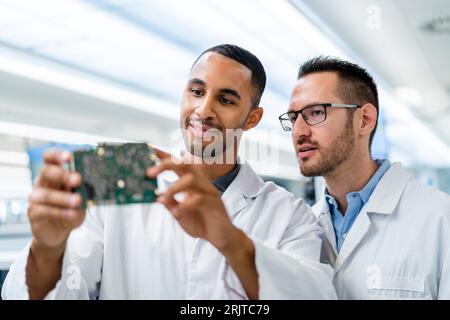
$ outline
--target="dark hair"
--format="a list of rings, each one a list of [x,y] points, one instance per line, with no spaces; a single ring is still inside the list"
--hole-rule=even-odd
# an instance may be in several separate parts
[[[266,82],[266,74],[263,66],[259,59],[253,54],[247,50],[240,47],[236,45],[228,44],[221,44],[208,49],[201,53],[201,54],[196,60],[193,65],[194,66],[201,57],[208,52],[212,52],[220,54],[226,57],[234,60],[248,68],[251,72],[251,82],[254,92],[252,99],[252,105],[255,107],[259,106],[260,100],[265,88]]]
[[[377,128],[379,107],[378,94],[377,87],[371,75],[363,68],[353,63],[336,58],[327,56],[319,56],[309,60],[300,66],[298,74],[298,79],[309,74],[320,72],[335,72],[338,76],[340,83],[338,89],[338,93],[345,101],[345,103],[356,104],[362,105],[366,103],[370,103],[375,106],[377,113],[377,118],[375,126],[370,136],[369,143],[369,148],[370,148]]]

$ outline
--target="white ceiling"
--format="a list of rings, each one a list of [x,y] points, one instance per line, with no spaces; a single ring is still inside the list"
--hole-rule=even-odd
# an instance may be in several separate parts
[[[308,20],[303,12],[290,4],[299,1],[265,0],[167,0],[163,1],[143,0],[0,0],[0,111],[2,115],[0,126],[6,127],[2,120],[11,122],[8,130],[0,128],[0,134],[20,130],[16,123],[70,131],[46,131],[45,135],[55,135],[58,139],[59,133],[78,139],[76,131],[98,136],[134,140],[143,139],[163,144],[170,130],[177,127],[179,97],[190,67],[197,55],[203,50],[215,44],[230,42],[243,46],[256,54],[265,65],[268,78],[267,88],[262,101],[265,111],[262,128],[276,131],[283,139],[277,144],[286,166],[297,166],[288,134],[281,132],[277,118],[287,107],[290,92],[299,64],[313,55],[327,54],[355,60],[356,56],[378,76],[377,81],[384,79],[383,90],[388,96],[391,88],[403,87],[414,88],[429,101],[430,118],[437,117],[431,126],[449,146],[450,142],[443,93],[443,87],[449,86],[447,68],[439,68],[442,79],[435,75],[429,59],[438,64],[445,58],[425,58],[405,17],[407,2],[378,1],[383,22],[379,31],[366,29],[367,7],[377,1],[329,1],[323,0],[305,1],[323,20],[318,26]],[[444,146],[408,113],[397,107],[398,103],[383,94],[395,112],[385,125],[391,144],[399,147],[390,151],[390,156],[411,165],[450,166],[450,148]],[[332,30],[342,38],[340,42],[327,32],[320,32],[324,22],[329,23]],[[442,44],[448,35],[436,35],[438,44]],[[21,137],[33,135],[35,128],[31,127],[26,134],[20,132]],[[421,144],[422,156],[416,156],[417,143]],[[414,113],[424,109],[420,105]],[[441,153],[432,151],[441,148]]]
[[[86,138],[91,141],[99,136],[135,141],[140,139],[167,146],[171,130],[178,127],[179,98],[190,68],[196,57],[207,48],[220,43],[233,43],[243,46],[256,54],[266,67],[269,82],[261,104],[265,107],[265,115],[261,126],[283,140],[272,145],[280,151],[281,165],[286,175],[291,178],[298,175],[297,165],[288,134],[281,131],[277,116],[287,109],[290,90],[294,82],[299,62],[326,50],[340,56],[341,51],[286,1],[275,2],[268,0],[231,1],[209,0],[169,0],[165,1],[113,0],[43,0],[31,2],[27,0],[0,0],[0,111],[3,116],[0,120],[0,134],[15,134],[28,138],[38,132],[41,137],[70,141]],[[89,136],[76,135],[76,131],[89,134]],[[297,39],[289,47],[285,44],[293,39]],[[38,125],[46,129],[39,131]],[[254,141],[250,133],[249,140]]]
[[[407,102],[409,108],[421,121],[435,132],[448,146],[450,143],[450,0],[342,0],[338,1],[320,0],[303,0],[323,22],[363,60],[397,93],[399,97]],[[431,26],[438,28],[443,32],[432,32],[423,27],[431,22]],[[378,29],[373,23],[374,15],[378,15],[380,24]]]

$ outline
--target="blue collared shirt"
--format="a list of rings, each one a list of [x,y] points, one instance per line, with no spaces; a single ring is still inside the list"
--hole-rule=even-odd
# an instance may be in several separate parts
[[[325,199],[329,206],[334,229],[336,237],[337,250],[340,250],[344,242],[346,236],[361,210],[368,201],[376,186],[382,177],[390,167],[390,162],[385,159],[383,160],[374,160],[378,166],[378,169],[366,185],[360,191],[347,193],[346,197],[348,205],[345,215],[340,212],[335,198],[329,195],[327,191],[325,193]]]

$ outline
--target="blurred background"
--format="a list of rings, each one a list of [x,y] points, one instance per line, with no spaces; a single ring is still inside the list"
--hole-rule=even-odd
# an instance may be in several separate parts
[[[443,0],[211,0],[0,0],[0,271],[0,283],[16,254],[30,239],[26,199],[41,162],[42,151],[51,146],[70,148],[74,145],[93,144],[103,141],[145,141],[168,147],[170,133],[178,127],[179,100],[191,65],[203,50],[221,43],[237,44],[256,54],[265,66],[268,78],[267,88],[262,100],[265,114],[260,128],[270,131],[275,140],[264,139],[279,155],[277,165],[269,166],[260,158],[247,155],[247,159],[264,179],[274,181],[313,204],[321,182],[301,177],[288,133],[281,131],[277,117],[287,109],[291,89],[295,81],[298,67],[305,60],[317,55],[332,55],[358,63],[372,72],[379,86],[381,110],[378,130],[374,141],[373,156],[402,162],[416,177],[426,184],[450,194],[450,1]],[[248,145],[261,144],[261,135],[251,133],[245,136]]]

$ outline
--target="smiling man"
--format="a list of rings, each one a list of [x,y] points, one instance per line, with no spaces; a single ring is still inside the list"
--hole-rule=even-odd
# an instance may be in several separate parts
[[[221,45],[207,50],[201,54],[191,69],[181,104],[180,124],[184,131],[186,150],[181,161],[159,153],[162,160],[159,166],[149,169],[147,175],[157,178],[161,193],[157,203],[120,206],[107,205],[90,208],[87,213],[80,208],[81,202],[79,196],[67,191],[80,184],[80,175],[63,170],[62,164],[71,156],[58,152],[48,152],[45,156],[45,165],[30,196],[29,213],[33,236],[30,247],[26,248],[11,269],[5,282],[2,294],[4,298],[91,299],[260,299],[324,299],[336,297],[331,281],[333,273],[329,266],[320,263],[320,229],[310,209],[302,199],[295,199],[290,193],[270,182],[263,182],[247,163],[239,164],[237,154],[240,133],[254,128],[261,119],[263,111],[259,104],[266,80],[263,66],[253,54],[235,45]],[[228,129],[233,133],[231,141],[226,138]]]
[[[325,232],[323,258],[335,268],[334,285],[340,299],[450,299],[450,197],[440,191],[426,187],[417,181],[398,163],[391,163],[386,159],[371,159],[370,148],[377,127],[378,111],[378,96],[376,84],[366,70],[352,63],[333,58],[319,57],[305,62],[300,68],[297,82],[292,93],[289,111],[279,118],[284,129],[292,132],[292,140],[297,154],[301,172],[306,176],[323,176],[326,183],[325,193],[313,209]]]

